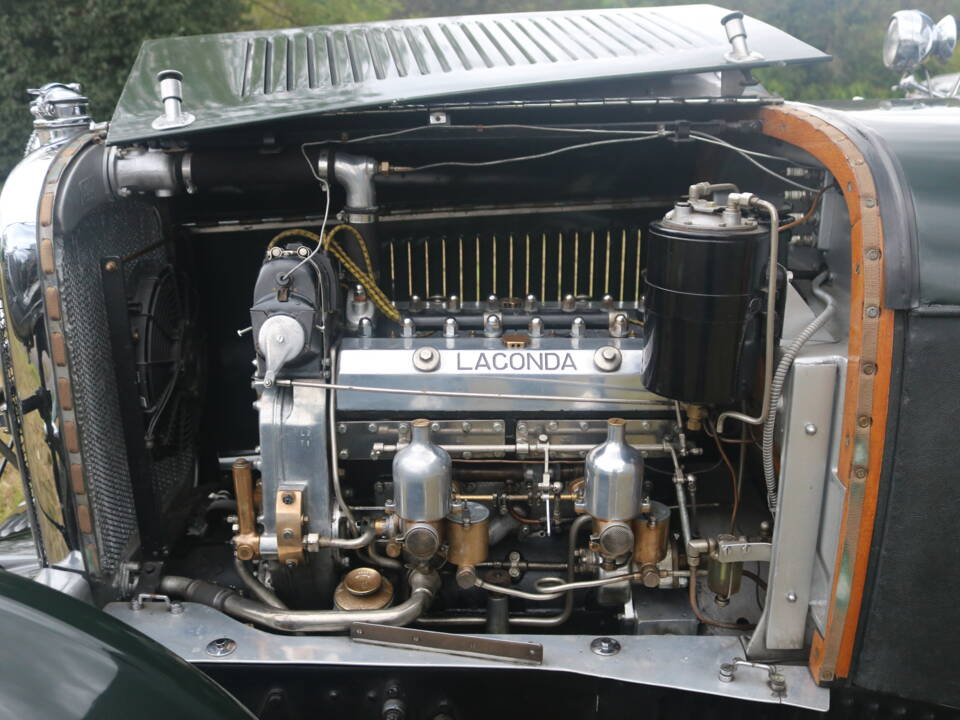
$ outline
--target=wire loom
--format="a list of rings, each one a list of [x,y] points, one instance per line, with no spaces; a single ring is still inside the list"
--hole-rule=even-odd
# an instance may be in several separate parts
[[[340,224],[331,229],[324,239],[318,234],[305,229],[290,229],[276,235],[270,242],[271,247],[289,237],[301,237],[314,241],[325,251],[334,256],[366,291],[374,304],[386,317],[395,322],[400,322],[401,316],[398,310],[393,306],[391,301],[379,287],[373,277],[371,258],[362,234],[350,225]],[[334,238],[339,232],[349,232],[357,241],[364,259],[366,271],[358,267]]]

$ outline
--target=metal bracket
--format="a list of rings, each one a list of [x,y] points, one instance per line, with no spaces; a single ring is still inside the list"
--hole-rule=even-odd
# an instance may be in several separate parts
[[[281,488],[276,494],[276,537],[278,558],[283,565],[290,567],[300,565],[304,560],[303,545],[303,524],[302,509],[303,493],[299,490],[285,489]]]
[[[722,663],[719,670],[719,681],[731,684],[735,679],[737,667],[747,667],[766,671],[768,675],[767,684],[774,697],[781,698],[786,697],[787,693],[786,679],[778,670],[776,665],[748,661],[742,658],[736,657],[729,663]]]
[[[154,603],[164,604],[168,612],[172,614],[182,614],[184,609],[182,603],[171,601],[170,597],[164,594],[140,593],[130,601],[130,606],[132,610],[137,611],[142,610],[147,602]]]
[[[352,641],[356,642],[398,647],[518,663],[540,665],[543,660],[543,646],[538,643],[524,642],[463,635],[366,623],[355,623],[351,626],[350,635]]]
[[[769,542],[749,542],[743,539],[721,534],[717,539],[717,547],[716,556],[718,561],[722,563],[745,562],[770,562],[773,545]]]

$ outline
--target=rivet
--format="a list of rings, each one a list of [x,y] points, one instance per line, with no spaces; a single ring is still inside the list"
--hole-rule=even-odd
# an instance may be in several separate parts
[[[104,269],[109,272],[113,272],[118,269],[118,265],[116,261],[110,260],[104,265]]]
[[[793,603],[797,602],[798,597],[796,593],[792,591],[791,591],[786,594],[786,599],[789,603]]]
[[[804,425],[804,430],[806,434],[812,436],[817,433],[817,426],[813,423],[808,423]]]

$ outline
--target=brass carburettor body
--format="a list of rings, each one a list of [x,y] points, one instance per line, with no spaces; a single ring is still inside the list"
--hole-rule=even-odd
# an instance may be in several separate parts
[[[479,503],[467,501],[455,504],[452,511],[446,516],[446,536],[449,547],[447,559],[451,563],[458,566],[473,565],[486,561],[489,545],[489,524],[490,510]]]

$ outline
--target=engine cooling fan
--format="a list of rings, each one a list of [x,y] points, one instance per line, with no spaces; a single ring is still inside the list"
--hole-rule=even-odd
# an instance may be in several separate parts
[[[200,386],[200,367],[194,305],[188,293],[189,283],[182,282],[171,266],[167,265],[155,272],[141,274],[129,303],[131,332],[134,346],[141,407],[144,415],[146,447],[155,453],[174,449],[180,444],[182,431],[194,423]]]

